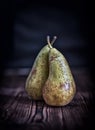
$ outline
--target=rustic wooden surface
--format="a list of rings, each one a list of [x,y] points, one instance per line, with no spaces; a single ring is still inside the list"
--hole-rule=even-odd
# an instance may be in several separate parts
[[[91,129],[94,125],[93,121],[94,121],[93,117],[94,113],[94,95],[95,93],[93,88],[93,84],[90,78],[88,71],[80,70],[73,70],[73,73],[75,80],[77,88],[77,92],[74,98],[71,103],[66,106],[60,107],[53,107],[49,106],[43,101],[34,101],[28,98],[27,94],[25,91],[25,81],[27,76],[23,75],[13,75],[5,76],[2,81],[2,85],[0,89],[0,126],[2,129],[17,130],[15,129],[22,130],[58,130],[74,130],[87,129]]]

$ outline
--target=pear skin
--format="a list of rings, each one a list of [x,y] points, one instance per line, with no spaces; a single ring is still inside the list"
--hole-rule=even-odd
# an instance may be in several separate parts
[[[45,83],[46,79],[47,80],[49,72],[48,63],[48,57],[49,49],[48,45],[47,45],[43,47],[37,56],[35,60],[31,71],[30,72],[28,77],[26,81],[26,85],[25,88],[28,94],[32,99],[37,100],[41,100],[42,98],[42,88]]]
[[[50,46],[51,50],[50,48],[49,55],[49,76],[43,88],[43,97],[45,101],[48,105],[55,106],[62,106],[66,105],[71,102],[74,97],[74,96],[76,92],[76,87],[74,79],[69,66],[67,61],[61,52],[56,49],[57,48],[52,48],[52,46]]]

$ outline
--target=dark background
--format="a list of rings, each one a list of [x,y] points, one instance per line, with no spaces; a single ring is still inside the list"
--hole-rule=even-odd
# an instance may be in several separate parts
[[[90,3],[84,0],[82,1],[76,1],[78,2],[70,1],[65,2],[57,1],[34,2],[24,1],[20,1],[16,0],[10,4],[5,2],[1,3],[1,26],[2,30],[1,41],[0,53],[1,66],[1,70],[7,68],[31,68],[35,58],[40,50],[46,43],[46,36],[49,35],[51,36],[51,39],[55,34],[58,38],[54,46],[55,47],[62,52],[67,59],[69,63],[72,68],[75,67],[89,68],[90,72],[92,72],[93,66],[93,53],[94,55],[92,48],[93,48],[94,36],[93,38],[94,32],[94,11],[93,4],[90,0]]]

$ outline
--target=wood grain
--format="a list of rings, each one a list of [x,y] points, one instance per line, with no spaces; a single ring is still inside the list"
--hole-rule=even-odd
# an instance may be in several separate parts
[[[85,128],[85,127],[89,129],[89,127],[93,126],[93,119],[89,119],[91,118],[93,114],[93,110],[92,105],[94,105],[94,95],[95,93],[93,89],[93,85],[88,74],[80,71],[79,72],[75,71],[74,72],[75,79],[77,86],[77,92],[72,102],[65,106],[61,107],[52,107],[48,105],[43,101],[35,101],[31,99],[29,99],[27,94],[24,88],[25,84],[26,76],[17,76],[19,75],[13,76],[6,76],[3,81],[3,83],[0,89],[0,126],[5,129],[6,128],[7,130],[7,126],[10,130],[12,129],[39,130],[65,130],[73,130]]]

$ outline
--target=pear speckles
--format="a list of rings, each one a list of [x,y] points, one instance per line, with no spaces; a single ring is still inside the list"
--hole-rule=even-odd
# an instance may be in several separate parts
[[[32,75],[35,75],[37,70],[34,68],[32,70]]]
[[[50,56],[50,62],[54,61],[57,57],[56,56],[52,56],[51,58]]]

